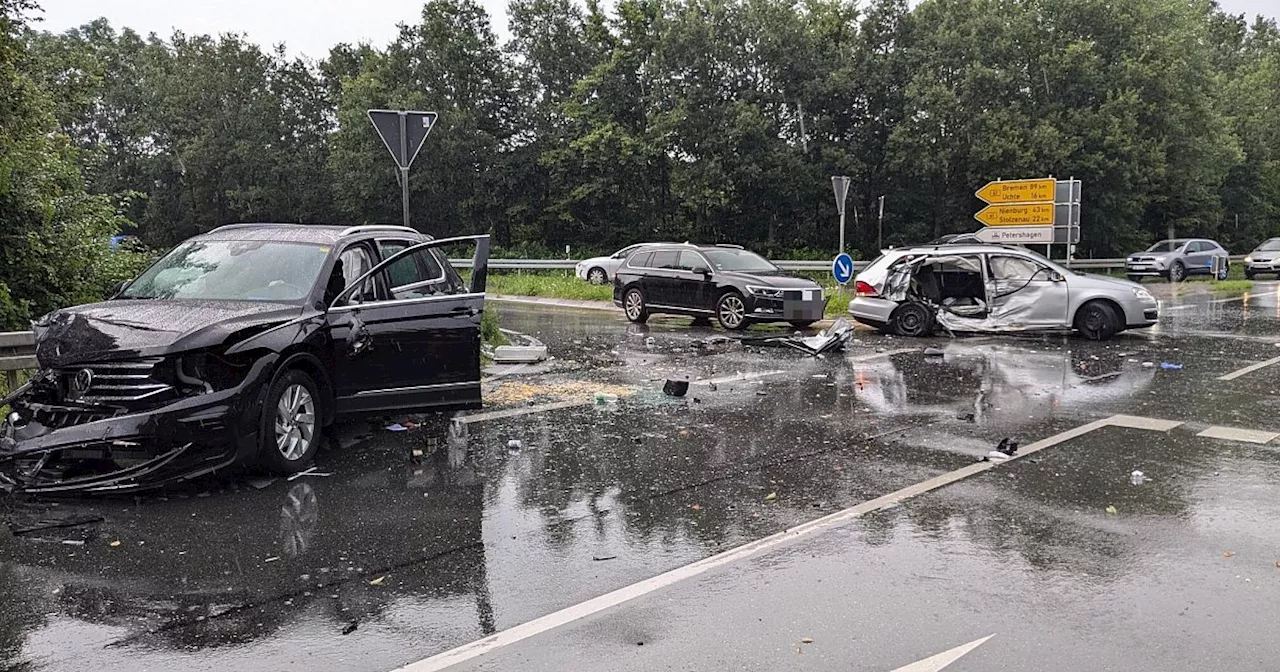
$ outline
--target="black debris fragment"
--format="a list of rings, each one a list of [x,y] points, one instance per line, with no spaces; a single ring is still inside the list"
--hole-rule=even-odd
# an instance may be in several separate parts
[[[665,395],[675,397],[683,397],[688,391],[690,382],[686,379],[667,379],[664,385],[663,391]]]
[[[1017,453],[1019,447],[1019,443],[1017,439],[1006,437],[1000,441],[996,448],[996,451],[1012,457]]]
[[[15,536],[19,536],[43,530],[74,527],[101,522],[105,520],[101,515],[76,515],[58,519],[42,519],[26,525],[13,520],[9,524],[11,533]]]
[[[944,351],[938,348],[934,347],[927,347],[923,352],[924,356],[929,357],[940,357],[944,356]]]
[[[354,632],[358,629],[358,621],[353,621],[345,626],[341,633],[343,636],[348,635]]]

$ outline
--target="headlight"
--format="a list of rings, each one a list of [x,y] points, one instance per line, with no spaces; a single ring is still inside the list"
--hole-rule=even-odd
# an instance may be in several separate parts
[[[774,298],[782,298],[783,294],[783,290],[778,288],[758,286],[747,286],[746,288],[749,293],[754,296]]]
[[[1141,301],[1146,302],[1155,302],[1155,298],[1149,291],[1144,288],[1138,287],[1133,287],[1131,289],[1135,297]]]
[[[1246,255],[1243,260],[1246,263],[1252,263],[1253,261],[1252,257],[1250,255]]]

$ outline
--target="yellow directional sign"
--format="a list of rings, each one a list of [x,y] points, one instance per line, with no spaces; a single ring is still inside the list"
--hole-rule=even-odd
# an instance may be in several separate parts
[[[1055,222],[1055,206],[1053,202],[1043,203],[988,205],[975,215],[975,219],[989,226],[1052,226]]]
[[[1056,185],[1056,179],[1024,179],[1020,180],[998,181],[989,182],[975,193],[977,197],[987,203],[994,204],[1017,203],[1050,202],[1055,201]]]

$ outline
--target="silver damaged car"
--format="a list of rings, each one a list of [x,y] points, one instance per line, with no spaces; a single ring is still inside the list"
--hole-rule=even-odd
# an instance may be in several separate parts
[[[947,246],[896,249],[878,258],[855,278],[856,297],[849,304],[849,313],[860,322],[880,330],[906,336],[928,336],[940,328],[949,332],[1028,332],[1077,331],[1091,340],[1105,340],[1126,329],[1151,327],[1158,321],[1159,303],[1146,289],[1131,281],[1077,273],[1023,248],[988,245]]]

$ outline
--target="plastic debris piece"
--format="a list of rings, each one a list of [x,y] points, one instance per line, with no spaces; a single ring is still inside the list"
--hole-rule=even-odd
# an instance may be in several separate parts
[[[1109,505],[1105,510],[1107,514],[1115,515],[1119,512],[1114,505]]]
[[[593,556],[592,561],[605,561],[612,560],[617,558],[617,556]]]
[[[41,520],[33,524],[24,526],[12,521],[9,522],[10,530],[15,537],[41,530],[72,527],[101,522],[105,520],[101,515],[80,515],[57,519]]]
[[[1223,553],[1223,557],[1226,558],[1230,558],[1237,554],[1236,553],[1231,551],[1227,551]]]
[[[771,492],[763,498],[765,502],[775,501],[777,498],[777,492]]]
[[[1130,476],[1130,480],[1131,484],[1136,485],[1140,485],[1144,483],[1147,479],[1145,475],[1142,471],[1138,470],[1134,470]]]
[[[613,404],[619,401],[619,395],[602,392],[596,392],[594,398],[597,405]]]
[[[663,388],[664,395],[675,397],[684,397],[689,388],[689,381],[684,379],[667,379]]]
[[[292,481],[298,478],[306,476],[325,477],[331,476],[331,473],[317,471],[317,467],[313,466],[305,470],[294,474],[290,476],[285,480]]]
[[[996,448],[997,451],[1007,456],[1013,456],[1018,452],[1019,442],[1016,438],[1005,437],[1000,441]]]
[[[345,636],[350,634],[356,631],[358,627],[358,621],[353,621],[346,625],[343,629],[341,634]]]
[[[121,545],[122,542],[118,540],[115,540],[111,542],[110,541],[109,546],[113,547],[117,547]]]
[[[369,585],[375,586],[379,586],[383,584],[383,583],[388,576],[384,575],[369,581]]]
[[[813,643],[814,640],[810,637],[804,637],[800,640],[802,644],[808,644]]]
[[[1140,365],[1144,368],[1153,368],[1155,367],[1155,363],[1150,361],[1145,361]]]
[[[702,508],[701,504],[696,503],[690,506],[694,510],[701,510]]]
[[[424,455],[424,451],[421,449],[414,449],[410,452],[412,457],[421,457]]]
[[[272,556],[272,557],[265,558],[264,563],[269,563],[274,562],[280,560],[280,556]]]
[[[938,348],[934,347],[927,347],[923,352],[924,356],[929,357],[941,357],[945,355],[944,351]]]
[[[396,432],[400,432],[409,430],[404,426],[399,423],[393,423],[385,427],[389,431]]]
[[[274,478],[256,478],[248,481],[251,486],[259,490],[264,489],[274,483],[278,479]]]
[[[646,347],[651,348],[655,347],[656,342],[655,338],[651,337],[647,337],[645,341]]]
[[[1163,370],[1183,370],[1183,364],[1179,363],[1165,361],[1160,363],[1160,368]]]
[[[64,539],[66,540],[62,540],[62,544],[66,545],[77,546],[83,546],[86,542],[82,540]]]

